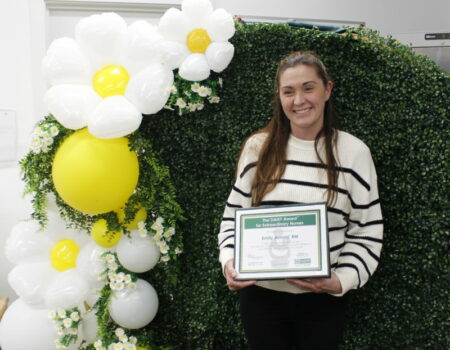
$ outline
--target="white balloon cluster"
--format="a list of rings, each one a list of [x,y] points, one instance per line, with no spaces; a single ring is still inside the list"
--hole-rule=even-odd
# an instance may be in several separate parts
[[[64,37],[52,42],[43,61],[43,73],[50,87],[45,96],[45,103],[50,113],[65,127],[76,130],[87,126],[92,135],[105,139],[126,136],[139,128],[143,114],[155,114],[164,107],[170,95],[170,90],[174,82],[173,70],[178,69],[181,77],[186,80],[199,81],[209,78],[210,71],[221,72],[229,65],[234,54],[234,46],[227,41],[234,35],[235,29],[232,16],[223,9],[213,10],[209,0],[183,0],[182,10],[171,8],[162,16],[157,27],[141,20],[128,26],[121,17],[113,13],[105,13],[84,18],[75,27],[75,39]]]

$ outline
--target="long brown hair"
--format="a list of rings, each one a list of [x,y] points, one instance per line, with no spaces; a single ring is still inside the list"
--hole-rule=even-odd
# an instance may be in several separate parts
[[[291,54],[285,58],[279,63],[275,79],[274,90],[273,116],[270,122],[262,129],[255,133],[266,133],[267,135],[260,151],[256,165],[256,172],[252,184],[252,205],[256,206],[260,205],[263,197],[268,193],[272,191],[283,175],[286,167],[286,149],[289,136],[291,131],[290,122],[283,110],[279,95],[279,86],[281,74],[287,69],[303,64],[314,68],[317,74],[320,77],[325,87],[331,80],[322,61],[314,54],[310,52],[303,52],[299,51]],[[320,162],[326,170],[328,183],[327,190],[327,203],[330,207],[336,199],[337,195],[336,190],[338,178],[337,163],[333,150],[337,143],[337,135],[338,119],[330,99],[325,102],[323,126],[316,136],[314,145],[316,154]],[[326,158],[325,162],[320,156],[317,148],[319,139],[324,137],[325,153]]]

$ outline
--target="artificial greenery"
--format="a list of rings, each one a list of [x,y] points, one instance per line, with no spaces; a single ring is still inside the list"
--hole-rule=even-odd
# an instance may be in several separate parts
[[[343,34],[294,28],[281,24],[250,24],[240,23],[231,41],[235,47],[235,55],[230,65],[221,75],[226,83],[220,94],[220,103],[196,112],[187,118],[168,110],[146,117],[139,133],[146,136],[164,163],[168,165],[186,220],[178,225],[184,236],[184,253],[179,262],[179,273],[176,286],[170,292],[170,302],[164,301],[156,320],[157,330],[152,325],[146,329],[148,338],[162,345],[171,345],[173,349],[246,349],[239,317],[237,293],[227,290],[218,261],[217,234],[224,206],[233,182],[235,163],[242,141],[253,132],[266,124],[271,117],[273,83],[277,62],[291,52],[298,50],[313,50],[324,60],[334,81],[333,99],[342,123],[342,128],[360,138],[371,148],[378,174],[379,188],[385,222],[384,244],[379,268],[366,286],[348,294],[349,304],[343,350],[396,349],[450,349],[449,326],[449,203],[449,110],[450,78],[429,59],[390,38],[382,38],[375,32],[363,29],[352,29]],[[161,276],[148,277],[154,284],[162,286],[164,280]]]

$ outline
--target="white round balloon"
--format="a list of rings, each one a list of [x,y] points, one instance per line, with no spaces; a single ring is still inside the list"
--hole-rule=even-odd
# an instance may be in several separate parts
[[[122,327],[130,329],[136,329],[144,327],[152,321],[156,314],[158,309],[159,303],[157,294],[154,288],[147,282],[139,278],[136,283],[137,286],[135,290],[128,289],[115,293],[111,299],[111,302],[109,308],[111,318],[119,325]]]
[[[95,287],[100,287],[105,283],[99,280],[99,275],[105,270],[105,266],[103,261],[101,255],[109,250],[102,247],[91,241],[82,248],[81,249],[77,257],[76,268],[89,282],[91,286],[95,284]]]
[[[158,246],[151,241],[149,237],[142,237],[135,231],[131,231],[131,238],[125,237],[118,243],[116,249],[118,258],[121,264],[129,271],[140,273],[145,272],[153,268],[158,263],[160,256],[160,250]]]

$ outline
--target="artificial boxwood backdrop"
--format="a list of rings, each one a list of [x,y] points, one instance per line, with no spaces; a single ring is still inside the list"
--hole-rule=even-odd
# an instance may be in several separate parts
[[[239,24],[232,41],[236,50],[232,63],[221,75],[225,87],[219,92],[220,104],[208,105],[201,111],[181,116],[171,110],[145,117],[142,129],[168,168],[177,190],[177,199],[184,211],[185,220],[178,225],[184,236],[184,253],[177,263],[179,272],[175,287],[161,293],[159,314],[148,328],[149,336],[157,343],[177,349],[247,349],[239,319],[237,294],[227,289],[218,261],[217,234],[223,209],[233,181],[235,164],[243,139],[267,123],[271,116],[271,100],[276,66],[281,58],[295,50],[312,50],[320,56],[328,67],[335,84],[333,96],[343,129],[362,139],[370,147],[377,168],[380,194],[385,222],[384,246],[379,267],[369,283],[359,291],[350,291],[344,350],[384,349],[450,349],[449,328],[449,178],[449,114],[450,78],[429,59],[390,39],[382,39],[374,32],[357,29],[340,34],[312,29],[300,29],[280,24]],[[156,289],[166,285],[162,277],[149,277]]]

